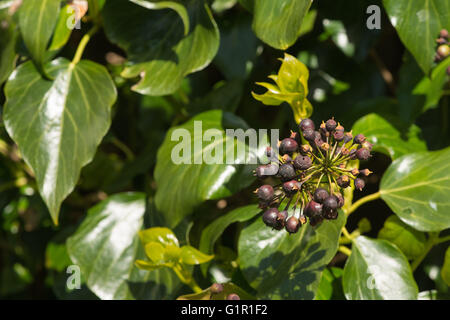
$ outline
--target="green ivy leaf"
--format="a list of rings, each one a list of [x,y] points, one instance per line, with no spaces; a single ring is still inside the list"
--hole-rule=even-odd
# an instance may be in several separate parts
[[[387,240],[396,245],[405,255],[409,260],[415,259],[416,257],[420,256],[425,249],[426,238],[425,234],[412,228],[401,221],[396,215],[391,215],[385,222],[383,227],[378,234],[378,238]]]
[[[26,46],[38,68],[41,70],[44,64],[46,55],[46,49],[59,17],[60,5],[61,0],[24,0],[19,10],[19,24],[22,36]]]
[[[418,296],[418,289],[413,277],[411,269],[407,260],[400,250],[386,240],[376,240],[368,238],[364,236],[360,236],[353,241],[352,252],[345,265],[343,276],[343,287],[345,295],[348,300],[415,300]]]
[[[450,206],[450,199],[447,192],[450,188],[450,175],[448,171],[450,160],[450,147],[439,151],[416,153],[404,156],[394,161],[386,171],[381,181],[380,188],[381,197],[397,215],[403,222],[416,229],[422,231],[438,231],[450,228],[450,216],[448,213]]]
[[[55,224],[57,224],[61,203],[76,185],[82,167],[91,161],[101,140],[110,127],[111,107],[117,96],[115,87],[105,67],[89,61],[82,61],[75,65],[62,58],[50,63],[45,70],[55,79],[51,81],[43,79],[32,63],[28,62],[18,67],[11,76],[5,87],[6,102],[4,112],[4,121],[8,133],[17,144],[25,160],[34,171],[41,196],[46,203]]]
[[[144,257],[137,234],[143,225],[143,217],[146,205],[145,195],[141,193],[121,193],[109,197],[88,211],[87,216],[74,234],[67,241],[68,252],[73,262],[79,266],[89,288],[101,299],[133,299],[137,298],[158,299],[166,297],[174,287],[178,286],[179,282],[169,269],[149,272],[134,267],[136,257]]]
[[[344,269],[333,267],[329,268],[325,268],[322,274],[318,289],[316,293],[315,300],[328,300],[332,299],[334,291],[338,291],[338,290],[342,291],[341,285],[343,270]]]
[[[207,255],[191,246],[183,246],[181,249],[181,263],[187,264],[190,265],[196,265],[205,263],[213,259],[214,255]]]
[[[437,67],[433,69],[432,73],[430,78],[424,77],[422,81],[414,88],[413,94],[419,95],[422,94],[426,96],[426,100],[424,105],[421,112],[423,112],[429,109],[437,107],[440,100],[444,93],[444,87],[447,82],[449,78],[447,74],[447,70],[450,66],[450,57],[439,63]]]
[[[312,113],[313,109],[311,103],[307,100],[308,90],[309,69],[304,64],[294,57],[286,53],[285,52],[278,74],[269,76],[275,83],[275,84],[261,82],[255,83],[267,89],[267,91],[263,94],[256,94],[252,92],[253,97],[257,100],[267,105],[277,106],[286,101],[292,108],[296,122],[300,123],[301,119],[308,118]]]
[[[238,294],[241,300],[254,300],[256,299],[236,285],[232,283],[223,283],[224,290],[219,294],[212,294],[210,288],[208,288],[199,293],[189,294],[178,297],[177,300],[225,300],[228,295],[232,293]]]
[[[227,164],[225,159],[231,160],[234,153],[235,163],[244,163],[244,157],[255,162],[263,154],[267,144],[259,145],[257,150],[250,149],[245,142],[225,134],[225,128],[240,128],[247,129],[247,125],[239,118],[231,114],[217,110],[202,113],[181,126],[172,128],[168,133],[157,155],[157,162],[154,175],[158,187],[155,197],[155,202],[159,211],[163,212],[168,225],[172,227],[177,225],[182,219],[191,213],[196,206],[206,200],[216,199],[226,197],[249,185],[255,179],[252,172],[256,165]],[[207,164],[204,157],[208,155],[219,154],[219,149],[223,151],[222,158],[218,159],[223,164]],[[211,128],[217,136],[208,141],[203,143],[201,133],[205,132]],[[179,156],[181,147],[185,150],[181,153],[187,162],[177,164],[173,162],[173,155]],[[172,135],[176,129],[183,129],[183,137],[175,135],[172,142]],[[239,158],[236,150],[241,149],[246,151]],[[196,124],[202,126],[202,132],[199,132],[199,127],[195,129]],[[200,146],[199,150],[195,151],[195,144]]]
[[[303,21],[311,5],[312,0],[279,0],[275,1],[269,0],[240,0],[241,4],[249,10],[253,12],[253,29],[258,37],[263,41],[274,48],[284,50],[294,44],[300,35]]]
[[[15,47],[18,35],[18,30],[17,32],[16,26],[12,18],[8,14],[6,10],[0,10],[0,21],[2,21],[2,26],[0,26],[0,86],[4,83],[14,69],[16,58]]]
[[[122,73],[124,78],[134,78],[140,76],[141,80],[133,86],[133,90],[142,94],[153,95],[165,95],[173,93],[179,88],[184,77],[193,72],[201,70],[209,64],[217,52],[219,45],[219,31],[208,6],[204,0],[189,0],[184,2],[190,21],[190,32],[184,36],[184,28],[182,20],[178,18],[177,13],[173,10],[148,10],[129,1],[117,0],[108,0],[103,9],[102,15],[104,19],[105,30],[109,39],[127,51],[129,62]],[[134,21],[131,25],[128,21]]]
[[[394,160],[406,154],[421,151],[426,151],[427,149],[426,144],[419,136],[421,132],[419,127],[412,125],[409,129],[407,137],[407,140],[403,139],[400,132],[388,121],[378,114],[372,113],[359,119],[353,126],[352,132],[364,134],[370,142],[374,144],[373,150],[383,153],[389,156]]]
[[[51,51],[56,51],[62,48],[66,44],[69,39],[73,29],[68,28],[67,23],[72,16],[76,14],[71,4],[67,4],[60,11],[58,20],[52,40],[48,50]]]
[[[244,207],[238,208],[234,210],[215,220],[202,231],[199,247],[200,251],[207,253],[213,253],[215,243],[225,230],[229,226],[233,223],[237,222],[241,222],[248,221],[262,211],[257,205],[249,205]],[[201,265],[202,272],[206,275],[208,264]]]
[[[173,232],[173,231],[167,228],[163,227],[153,227],[139,232],[139,236],[141,241],[144,245],[151,242],[156,242],[161,244],[164,246],[173,245],[178,247],[179,243],[177,238]]]
[[[445,283],[449,286],[450,286],[450,247],[448,247],[445,254],[445,257],[443,266],[441,270],[441,276]]]
[[[189,31],[189,18],[188,13],[184,5],[176,1],[160,1],[140,0],[130,0],[130,1],[143,7],[147,9],[153,10],[170,9],[174,10],[180,17],[182,20],[184,25],[185,35],[187,35]]]
[[[399,0],[384,0],[383,3],[392,24],[396,29],[401,40],[413,55],[424,72],[427,74],[432,67],[435,54],[436,43],[435,41],[438,36],[441,29],[450,29],[450,2],[447,0],[433,0],[421,1]]]
[[[267,299],[313,299],[317,291],[323,270],[337,252],[339,235],[346,218],[341,211],[338,219],[334,221],[324,221],[321,225],[314,228],[307,224],[302,226],[297,234],[290,235],[283,230],[279,231],[273,230],[263,223],[262,219],[258,219],[243,229],[239,238],[238,248],[240,267],[247,281],[258,292],[258,298]]]

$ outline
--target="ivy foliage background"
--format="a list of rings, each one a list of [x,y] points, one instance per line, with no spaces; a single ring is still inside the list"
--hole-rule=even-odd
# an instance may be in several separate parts
[[[409,1],[405,0],[362,1],[260,0],[189,0],[185,1],[107,0],[71,1],[57,0],[0,0],[0,298],[84,299],[223,299],[225,295],[213,296],[209,287],[214,282],[226,283],[225,293],[234,292],[247,299],[442,299],[450,298],[450,190],[449,75],[450,57],[437,64],[434,60],[440,29],[450,30],[450,0]],[[253,191],[259,185],[252,173],[254,165],[187,164],[175,165],[170,157],[175,144],[170,137],[175,128],[184,128],[193,135],[194,121],[202,121],[203,129],[281,129],[281,136],[287,136],[305,116],[318,122],[334,117],[347,129],[365,135],[374,145],[375,156],[363,165],[374,172],[363,194],[349,190],[338,220],[315,227],[305,226],[293,237],[264,227]],[[223,140],[232,140],[223,157],[242,146],[255,159],[264,154],[264,148],[251,149],[246,142],[224,136]],[[368,29],[366,8],[375,4],[380,8],[381,29]],[[79,266],[81,289],[70,290],[66,285],[70,265]],[[67,29],[67,21],[74,25],[78,17],[80,29]],[[203,141],[203,149],[209,149],[214,142]]]

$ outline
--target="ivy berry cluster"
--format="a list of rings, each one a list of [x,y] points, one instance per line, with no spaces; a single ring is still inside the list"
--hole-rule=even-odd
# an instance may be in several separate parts
[[[344,204],[343,190],[353,184],[356,189],[361,191],[365,186],[365,181],[363,177],[370,175],[371,171],[367,169],[348,168],[351,160],[368,160],[371,156],[372,144],[361,134],[353,136],[352,132],[345,132],[344,127],[338,123],[333,118],[321,123],[317,131],[312,120],[303,118],[299,126],[300,132],[291,132],[291,136],[278,142],[278,153],[270,147],[267,150],[267,155],[272,161],[268,164],[260,166],[255,170],[255,175],[262,180],[269,178],[280,180],[277,185],[265,184],[259,187],[255,192],[259,200],[260,208],[265,209],[262,219],[267,226],[277,230],[284,229],[291,234],[298,232],[299,228],[309,220],[311,226],[315,226],[323,221],[337,219],[339,210]],[[292,215],[288,217],[289,207],[293,205]]]

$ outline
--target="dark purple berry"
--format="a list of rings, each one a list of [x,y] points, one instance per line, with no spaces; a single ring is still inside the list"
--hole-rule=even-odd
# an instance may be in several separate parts
[[[338,208],[342,208],[345,203],[345,200],[341,193],[337,193],[333,195],[336,197],[338,205]]]
[[[305,206],[304,213],[308,218],[319,215],[322,213],[322,204],[319,203],[312,200]]]
[[[349,132],[346,132],[344,135],[344,136],[343,140],[345,144],[349,142],[353,139],[353,135]]]
[[[315,126],[313,121],[310,119],[303,119],[300,123],[299,128],[300,126],[300,130],[304,132],[306,129],[310,129],[314,131],[315,130]]]
[[[257,194],[258,198],[264,201],[269,201],[273,199],[274,194],[274,190],[272,186],[270,185],[263,185],[257,189]]]
[[[356,151],[356,158],[359,160],[368,160],[370,157],[370,151],[368,149],[364,148],[361,148]]]
[[[315,132],[313,129],[309,128],[308,128],[303,131],[303,136],[307,141],[312,142],[314,141],[315,137],[316,137]]]
[[[310,157],[306,156],[298,155],[295,159],[293,163],[295,168],[299,170],[305,170],[311,167],[312,163],[312,161]]]
[[[360,145],[364,148],[369,149],[367,150],[371,151],[373,147],[373,144],[369,142],[367,140],[365,141]]]
[[[211,285],[210,289],[211,293],[216,294],[218,294],[222,292],[224,288],[222,284],[217,283],[213,283],[215,284]]]
[[[283,189],[287,195],[292,195],[296,193],[299,189],[298,185],[298,181],[294,180],[289,180],[291,181],[284,182],[283,185]]]
[[[324,210],[334,210],[338,208],[338,202],[337,197],[336,197],[333,195],[329,196],[323,201],[323,206]]]
[[[338,132],[337,130],[333,132],[333,136],[335,140],[339,142],[343,140],[344,140],[344,132],[339,130]]]
[[[321,188],[317,188],[314,193],[314,201],[318,203],[323,203],[324,200],[329,197],[329,195],[327,191],[325,189]]]
[[[362,144],[366,139],[366,138],[363,134],[359,134],[355,136],[354,139],[354,143],[357,144]]]
[[[331,132],[335,130],[337,126],[337,124],[335,120],[334,119],[330,119],[326,121],[326,130],[329,132]]]
[[[338,213],[337,209],[332,209],[328,208],[323,210],[323,217],[328,220],[333,220],[337,219],[338,215]]]
[[[350,179],[347,175],[343,175],[339,177],[338,177],[336,181],[338,185],[342,188],[347,188],[350,184]]]
[[[289,138],[286,138],[282,140],[279,148],[281,154],[291,153],[297,151],[298,147],[298,143],[293,139]]]
[[[237,294],[233,293],[231,295],[230,293],[227,297],[227,300],[240,300],[240,298]]]
[[[291,217],[287,219],[285,223],[285,227],[286,231],[290,233],[290,234],[297,233],[301,225],[299,219],[293,216],[291,216]]]
[[[264,212],[263,217],[263,222],[268,226],[274,228],[277,226],[278,213],[279,213],[278,209],[274,208],[271,208]]]
[[[363,191],[362,190],[365,186],[365,182],[364,180],[360,178],[356,178],[354,182],[355,186],[355,188],[359,190],[359,191]]]
[[[286,181],[294,179],[296,177],[296,173],[293,165],[289,163],[288,163],[280,166],[279,171],[280,178],[284,181]]]
[[[325,140],[326,140],[326,139],[330,134],[331,133],[327,130],[326,125],[323,121],[319,128],[319,132],[321,136],[322,139]]]

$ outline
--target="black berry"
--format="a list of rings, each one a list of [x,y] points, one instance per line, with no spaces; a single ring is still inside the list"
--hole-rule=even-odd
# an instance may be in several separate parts
[[[318,215],[310,217],[309,222],[310,220],[310,224],[313,228],[314,227],[319,224],[323,221],[323,216],[321,215]]]
[[[345,204],[345,200],[341,193],[337,193],[333,195],[336,197],[338,205],[338,208],[344,207],[342,206]]]
[[[278,209],[274,208],[271,208],[264,212],[263,217],[263,222],[268,226],[274,228],[277,226],[278,213],[279,213]]]
[[[359,191],[363,191],[362,190],[365,186],[365,182],[364,180],[360,178],[356,178],[354,182],[355,186],[355,188],[359,190]]]
[[[299,170],[305,170],[311,167],[312,163],[311,157],[299,155],[295,158],[293,165],[294,163],[294,167]]]
[[[314,131],[315,130],[315,126],[313,121],[310,119],[303,119],[300,123],[299,128],[300,126],[300,130],[304,132],[306,129],[310,129]]]
[[[325,189],[321,188],[317,188],[314,193],[314,201],[318,203],[323,203],[325,199],[329,197],[329,195],[327,191]]]
[[[366,138],[363,134],[359,134],[355,136],[354,139],[354,143],[357,144],[362,144],[366,139]]]
[[[291,181],[284,182],[283,185],[283,189],[286,193],[288,195],[292,195],[296,193],[299,189],[298,185],[298,181],[294,180],[289,180]]]
[[[353,139],[353,135],[349,132],[346,132],[344,135],[344,140],[343,138],[344,143],[348,143],[349,142]]]
[[[297,233],[301,225],[300,221],[296,217],[292,216],[286,220],[285,227],[286,231],[290,233],[290,234]]]
[[[314,141],[314,140],[316,136],[315,132],[316,133],[313,129],[309,128],[308,128],[303,131],[303,135],[306,140],[310,142]]]
[[[323,210],[323,217],[328,220],[333,220],[337,219],[338,215],[338,213],[337,209],[332,209],[328,208]]]
[[[278,173],[283,181],[286,181],[294,179],[296,177],[296,173],[293,165],[289,163],[288,163],[280,166],[279,171]]]
[[[271,201],[274,195],[274,190],[272,186],[270,185],[264,185],[259,188],[258,187],[257,194],[258,198],[264,201]]]
[[[285,222],[288,217],[288,212],[285,210],[281,211],[278,214],[277,220],[277,224],[282,227],[285,225]]]
[[[333,136],[335,140],[340,142],[340,141],[344,140],[344,136],[345,136],[343,131],[339,130],[339,131],[337,130],[333,132]]]
[[[323,208],[326,210],[332,210],[337,209],[338,205],[338,202],[337,197],[336,197],[333,195],[329,196],[323,201]]]
[[[309,218],[320,215],[322,212],[322,204],[319,203],[312,200],[306,205],[304,212],[305,215]]]
[[[334,119],[330,119],[326,121],[326,130],[329,132],[331,132],[335,130],[337,125],[336,121]]]
[[[359,160],[368,160],[370,157],[370,151],[368,149],[364,148],[361,148],[356,151],[356,158]]]
[[[290,138],[286,138],[282,140],[279,148],[281,154],[291,153],[297,151],[298,147],[298,144],[294,139]]]

